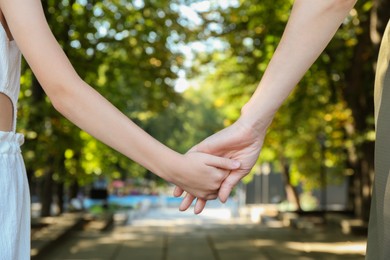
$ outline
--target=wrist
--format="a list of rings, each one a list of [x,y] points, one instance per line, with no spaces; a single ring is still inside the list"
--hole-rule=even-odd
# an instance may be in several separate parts
[[[174,151],[170,151],[172,152],[167,153],[163,156],[160,156],[157,160],[156,159],[154,164],[155,168],[155,172],[158,176],[171,183],[177,184],[179,176],[178,177],[178,172],[180,172],[175,169],[181,168],[180,167],[183,155]]]
[[[250,101],[244,105],[241,110],[241,114],[239,120],[238,120],[240,124],[257,132],[264,132],[264,130],[268,129],[269,125],[271,124],[273,119],[276,112],[276,108],[275,110],[271,110],[269,109],[267,110],[259,106],[256,106],[256,104],[252,104]]]

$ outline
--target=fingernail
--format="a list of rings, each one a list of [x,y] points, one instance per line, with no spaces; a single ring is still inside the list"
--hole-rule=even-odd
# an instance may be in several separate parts
[[[220,197],[219,199],[221,203],[225,204],[227,200],[227,198],[222,198]]]
[[[238,161],[234,161],[233,164],[234,167],[240,167],[241,163]]]

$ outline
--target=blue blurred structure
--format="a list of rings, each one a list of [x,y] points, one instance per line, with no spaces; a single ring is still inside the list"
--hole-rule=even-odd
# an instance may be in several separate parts
[[[163,205],[169,207],[178,207],[180,204],[181,198],[153,195],[133,195],[123,196],[109,195],[107,200],[108,204],[113,204],[124,207],[131,208],[136,208],[143,202],[147,201],[151,207],[157,207]],[[105,201],[89,198],[84,199],[84,207],[87,209],[95,205],[101,205]]]
[[[135,208],[139,207],[143,203],[148,203],[149,207],[166,207],[170,208],[171,207],[178,208],[183,198],[178,197],[159,195],[136,195],[118,196],[110,194],[108,197],[107,201],[109,205],[116,205],[127,208]],[[223,204],[217,200],[212,201],[208,201],[207,206],[208,207],[216,208],[220,207],[231,206],[236,206],[237,202],[231,197],[225,204]],[[97,205],[101,205],[106,201],[88,198],[84,198],[84,208],[88,209],[93,206]]]

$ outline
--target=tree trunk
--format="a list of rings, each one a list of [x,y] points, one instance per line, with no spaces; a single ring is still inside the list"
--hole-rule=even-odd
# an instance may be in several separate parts
[[[376,50],[378,50],[380,45],[381,40],[387,24],[390,18],[390,1],[386,0],[374,0],[370,18],[370,35],[372,43]]]
[[[384,30],[390,17],[390,1],[386,0],[374,0],[372,9],[369,18],[364,19],[364,13],[362,16],[361,27],[363,31],[358,37],[358,43],[354,49],[353,59],[349,68],[346,72],[346,84],[343,90],[343,95],[352,111],[354,120],[354,124],[349,131],[349,135],[357,135],[364,136],[367,132],[375,130],[373,125],[368,123],[367,116],[374,116],[373,91],[374,81],[375,77],[373,64],[376,64],[377,55]],[[374,143],[366,139],[364,142],[355,146],[353,151],[349,150],[349,164],[354,172],[353,176],[354,206],[355,216],[368,221],[371,197],[371,193],[374,171]]]
[[[343,88],[343,96],[352,112],[354,123],[346,127],[347,134],[356,140],[356,136],[363,135],[368,131],[373,129],[373,125],[368,124],[366,116],[374,115],[373,104],[373,96],[374,72],[372,67],[375,57],[370,37],[370,19],[364,19],[364,13],[361,20],[362,33],[358,37],[358,42],[353,51],[353,56],[349,68],[345,71],[346,79],[345,85]],[[364,211],[369,208],[370,194],[364,193],[362,188],[368,186],[371,190],[371,183],[366,181],[370,175],[369,163],[370,153],[374,154],[374,149],[368,150],[374,147],[364,144],[357,144],[348,150],[348,163],[353,171],[352,180],[354,195],[354,212],[357,217],[366,220],[368,216],[365,216]],[[365,139],[364,142],[370,142]],[[367,147],[367,149],[362,148]]]
[[[52,196],[53,192],[53,183],[54,185],[53,177],[53,173],[52,169],[49,168],[45,173],[42,190],[41,191],[41,206],[42,204],[41,213],[41,217],[51,216],[51,205],[53,200]]]
[[[374,171],[374,146],[372,142],[368,142],[362,145],[361,150],[365,157],[360,158],[355,164],[354,169],[353,181],[354,199],[354,210],[355,216],[363,220],[368,221],[369,215],[369,210],[371,201],[371,197],[372,181],[370,177]]]
[[[288,201],[294,203],[296,207],[297,210],[300,211],[302,210],[300,202],[298,193],[294,186],[291,183],[290,172],[290,168],[288,163],[286,159],[284,158],[283,157],[280,161],[282,165],[282,173],[285,184],[285,187],[287,198]]]
[[[65,204],[64,197],[64,183],[63,181],[59,181],[57,184],[57,201],[59,210],[59,214],[60,216],[63,212],[64,214],[64,202]]]
[[[77,198],[78,197],[79,189],[79,185],[77,181],[78,180],[74,180],[69,188],[69,203],[73,198]]]

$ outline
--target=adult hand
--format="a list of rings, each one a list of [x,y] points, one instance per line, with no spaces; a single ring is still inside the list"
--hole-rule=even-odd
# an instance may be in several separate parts
[[[223,182],[219,190],[218,197],[222,202],[226,202],[234,186],[245,176],[251,171],[257,160],[261,149],[268,124],[261,129],[256,129],[252,127],[242,119],[238,119],[235,123],[228,127],[211,136],[192,148],[189,152],[190,153],[195,151],[207,153],[240,161],[241,167],[236,170],[232,170]],[[196,197],[189,193],[187,193],[180,206],[180,210],[184,211],[188,209]],[[206,200],[198,198],[195,208],[195,213],[198,214],[205,208]],[[174,196],[181,196],[184,190],[176,186],[174,193]]]

